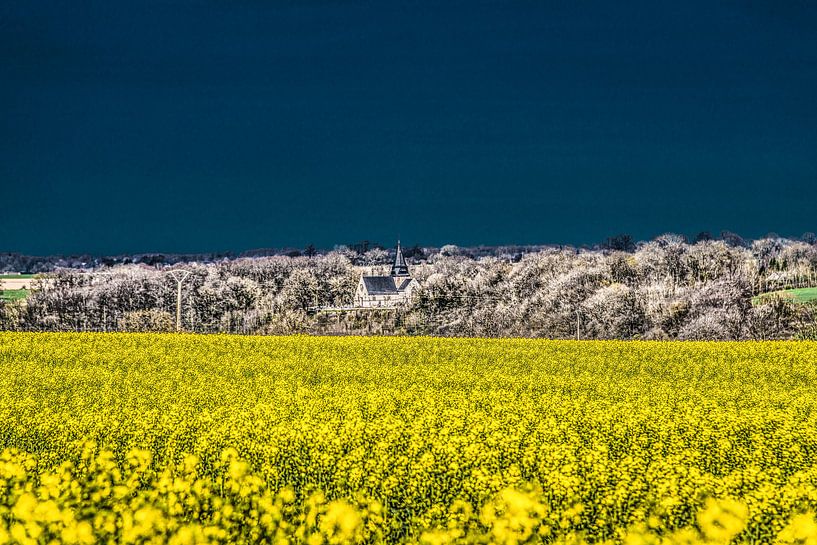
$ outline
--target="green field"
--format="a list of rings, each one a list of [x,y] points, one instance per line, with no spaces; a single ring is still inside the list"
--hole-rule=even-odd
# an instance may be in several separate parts
[[[572,543],[642,544],[815,543],[817,531],[817,342],[681,342],[555,341],[519,339],[360,338],[203,336],[168,334],[42,334],[0,333],[0,538],[10,535],[15,543],[204,543],[405,544]]]
[[[24,299],[28,296],[29,290],[22,289],[18,290],[0,290],[0,299],[7,301],[14,301]]]
[[[766,293],[756,296],[752,300],[753,304],[760,304],[774,297],[780,297],[792,300],[799,303],[805,303],[817,300],[817,288],[800,288],[796,289],[784,290]]]
[[[36,275],[32,274],[4,274],[0,273],[0,300],[7,301],[13,301],[25,299],[29,295],[29,290],[25,289],[3,289],[3,280],[22,280],[35,278]]]

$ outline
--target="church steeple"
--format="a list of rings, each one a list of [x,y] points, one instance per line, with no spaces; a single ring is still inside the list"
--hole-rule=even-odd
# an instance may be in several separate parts
[[[404,276],[409,276],[409,272],[407,264],[401,250],[400,243],[398,239],[396,253],[394,262],[391,269],[391,276],[396,277]]]

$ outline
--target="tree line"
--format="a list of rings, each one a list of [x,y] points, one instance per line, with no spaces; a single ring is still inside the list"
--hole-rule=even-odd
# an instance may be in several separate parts
[[[817,285],[817,246],[814,241],[769,237],[749,242],[724,237],[718,240],[699,235],[692,244],[682,236],[667,234],[648,242],[633,243],[631,239],[608,239],[609,243],[593,249],[566,247],[516,247],[465,249],[450,245],[437,249],[412,248],[408,253],[412,274],[420,283],[408,304],[398,309],[333,313],[310,313],[313,307],[350,305],[360,274],[386,274],[393,253],[375,245],[296,255],[226,258],[206,263],[123,263],[87,268],[58,268],[39,279],[27,300],[0,303],[0,327],[7,330],[46,331],[171,331],[175,329],[176,282],[166,271],[177,266],[192,271],[182,288],[181,326],[184,330],[205,333],[271,334],[391,334],[494,337],[505,336],[600,339],[754,339],[813,338],[817,329],[817,307],[780,296],[752,299],[761,292]]]

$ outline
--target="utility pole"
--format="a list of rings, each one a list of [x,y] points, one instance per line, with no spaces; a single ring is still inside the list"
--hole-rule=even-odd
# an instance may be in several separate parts
[[[92,271],[86,274],[90,274],[90,285],[93,286],[95,279],[104,278],[110,278],[110,276],[115,275],[115,271]],[[103,332],[108,332],[107,323],[107,306],[103,304],[102,309],[102,328]],[[114,322],[116,319],[115,308],[114,310]]]
[[[171,275],[177,283],[176,313],[176,330],[177,332],[181,331],[181,309],[182,285],[184,281],[191,273],[191,271],[183,269],[174,269],[166,272]]]
[[[576,341],[580,340],[580,314],[578,308],[576,310]]]

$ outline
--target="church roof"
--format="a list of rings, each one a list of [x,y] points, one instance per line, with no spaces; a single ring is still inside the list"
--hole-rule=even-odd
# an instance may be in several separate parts
[[[398,290],[394,280],[391,276],[363,276],[362,279],[367,293],[371,295],[384,295],[397,294]]]
[[[405,259],[401,250],[400,242],[398,240],[396,253],[394,262],[391,269],[391,276],[409,276],[409,272],[407,264]]]
[[[413,282],[413,278],[407,277],[396,281],[398,291],[404,291],[409,288],[408,287],[411,282]]]
[[[363,276],[362,279],[364,286],[368,295],[396,295],[405,291],[409,286],[413,279],[409,277],[403,278],[396,278],[392,276]]]

